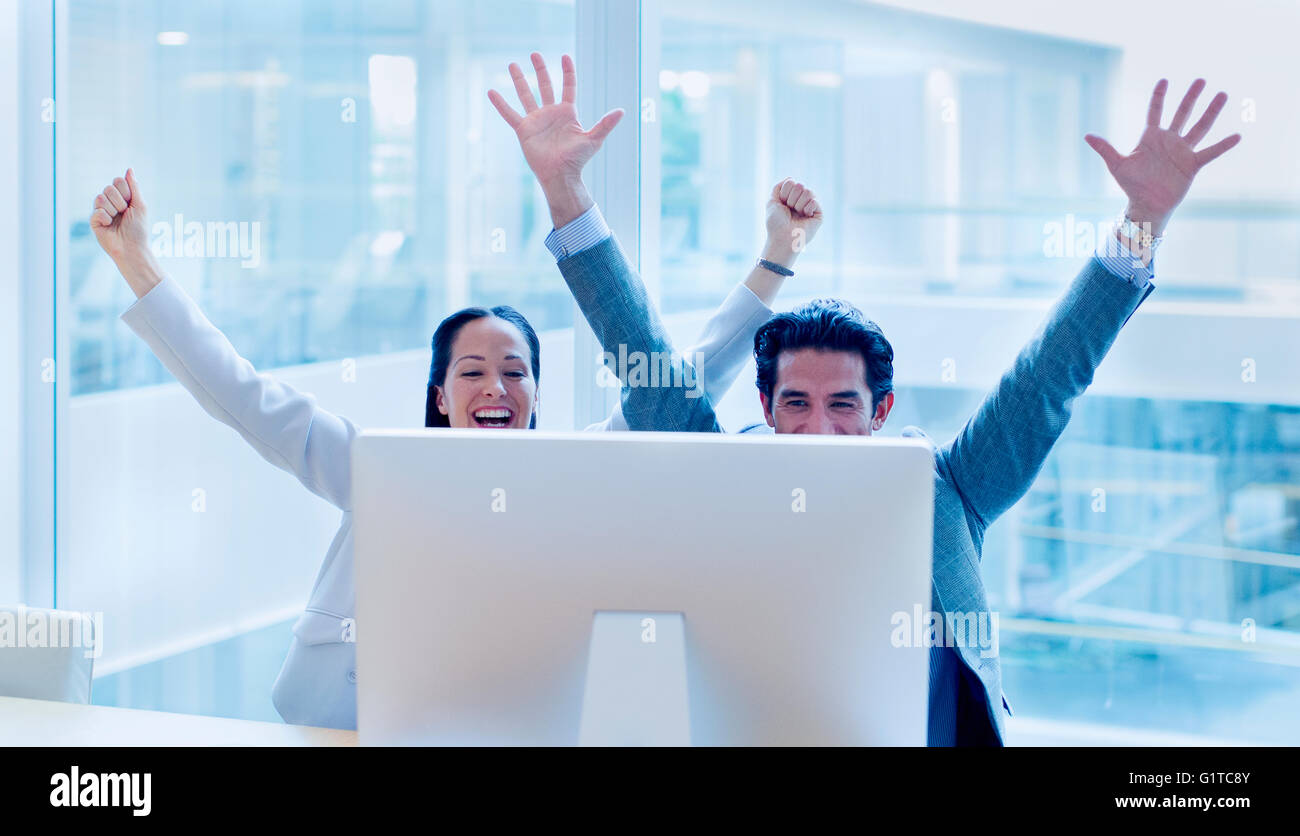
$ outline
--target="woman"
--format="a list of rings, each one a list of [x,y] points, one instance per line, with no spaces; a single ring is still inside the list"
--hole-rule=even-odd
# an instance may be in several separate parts
[[[341,728],[356,728],[355,601],[353,582],[349,446],[358,429],[349,421],[317,406],[315,399],[254,370],[172,278],[165,276],[147,241],[147,209],[135,174],[130,168],[95,197],[91,223],[97,239],[138,298],[122,317],[211,416],[237,430],[263,458],[294,475],[309,489],[343,511],[342,520],[315,581],[308,605],[293,629],[294,638],[271,695],[277,710],[287,722]],[[488,429],[534,428],[539,400],[540,355],[537,335],[524,317],[509,306],[465,309],[449,316],[437,328],[433,340],[425,426]],[[744,366],[754,330],[772,313],[767,305],[776,291],[768,284],[737,287],[707,324],[702,342],[686,356],[698,359],[705,395],[717,401]],[[774,219],[790,218],[792,210],[778,199],[783,190],[779,183],[768,211],[769,236],[788,234]],[[597,428],[625,428],[618,411]]]

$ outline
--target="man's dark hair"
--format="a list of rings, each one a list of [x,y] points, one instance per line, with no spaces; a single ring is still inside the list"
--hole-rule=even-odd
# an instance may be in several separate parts
[[[525,317],[515,309],[504,304],[490,308],[476,307],[466,308],[445,318],[437,328],[431,342],[432,353],[431,366],[426,401],[426,427],[450,427],[449,417],[441,413],[436,406],[436,387],[443,386],[451,359],[452,346],[461,329],[471,321],[488,317],[496,317],[512,324],[522,333],[529,348],[531,370],[535,382],[540,382],[540,346],[537,334]],[[533,413],[529,429],[535,428],[537,414]]]
[[[893,348],[877,324],[871,321],[855,306],[836,299],[816,299],[793,311],[775,315],[759,328],[755,336],[754,351],[757,367],[757,387],[770,401],[775,387],[778,358],[782,352],[808,348],[832,351],[859,352],[863,358],[866,372],[866,382],[872,394],[872,411],[893,389]]]

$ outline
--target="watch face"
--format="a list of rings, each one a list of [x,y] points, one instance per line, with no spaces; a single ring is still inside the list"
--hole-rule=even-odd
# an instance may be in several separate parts
[[[1149,229],[1149,225],[1140,225],[1125,216],[1121,223],[1121,234],[1145,248],[1150,248],[1159,244],[1161,238],[1152,235]]]

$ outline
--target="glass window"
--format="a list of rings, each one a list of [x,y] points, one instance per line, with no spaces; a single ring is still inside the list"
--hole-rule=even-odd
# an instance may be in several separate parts
[[[573,4],[527,0],[412,2],[408,0],[292,0],[272,3],[236,0],[202,4],[156,4],[71,0],[68,17],[68,58],[61,183],[78,207],[130,163],[147,191],[155,252],[163,253],[162,264],[257,368],[269,368],[427,347],[434,327],[447,313],[469,304],[514,304],[540,330],[570,327],[573,306],[541,241],[550,230],[549,217],[512,134],[502,128],[483,91],[509,85],[505,65],[533,48],[553,57],[573,48]],[[69,333],[73,396],[169,381],[171,377],[116,319],[133,298],[78,213],[69,225]],[[113,66],[112,90],[103,90],[104,66]]]
[[[136,299],[97,244],[87,222],[93,194],[132,165],[146,194],[159,261],[244,357],[362,426],[422,426],[431,335],[443,316],[466,305],[512,304],[542,333],[546,426],[568,428],[572,422],[572,300],[541,241],[550,229],[549,215],[516,141],[487,101],[487,88],[509,89],[507,63],[538,49],[554,61],[574,48],[574,4],[549,0],[304,0],[141,3],[130,0],[68,0],[59,124],[60,204],[66,213],[68,305],[58,313],[69,357],[71,395],[58,458],[63,462],[57,583],[58,606],[105,613],[106,651],[96,662],[95,701],[109,704],[276,720],[269,694],[291,633],[338,523],[338,513],[261,459],[234,433],[205,415],[119,317]]]

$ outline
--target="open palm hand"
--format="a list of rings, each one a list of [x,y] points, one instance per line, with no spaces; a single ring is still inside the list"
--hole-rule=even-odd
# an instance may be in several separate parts
[[[536,74],[541,102],[539,106],[519,65],[512,63],[508,67],[524,112],[522,116],[507,104],[503,96],[495,90],[489,91],[489,98],[502,117],[515,131],[526,161],[545,190],[553,185],[580,181],[583,168],[601,147],[605,138],[621,119],[623,112],[620,108],[607,114],[589,130],[584,130],[579,120],[575,104],[577,83],[574,63],[568,54],[562,57],[563,86],[560,101],[556,101],[548,71],[541,55],[533,52],[531,58]]]
[[[1149,104],[1147,124],[1136,148],[1127,155],[1122,155],[1103,138],[1090,134],[1084,138],[1102,158],[1118,184],[1129,198],[1128,217],[1135,222],[1151,224],[1151,234],[1160,235],[1172,213],[1186,195],[1200,169],[1236,145],[1242,137],[1237,133],[1199,151],[1194,148],[1207,135],[1227,101],[1227,93],[1220,92],[1213,99],[1202,116],[1186,134],[1180,134],[1205,86],[1203,78],[1196,80],[1184,96],[1168,128],[1160,128],[1163,107],[1168,81],[1163,79],[1157,83]]]

